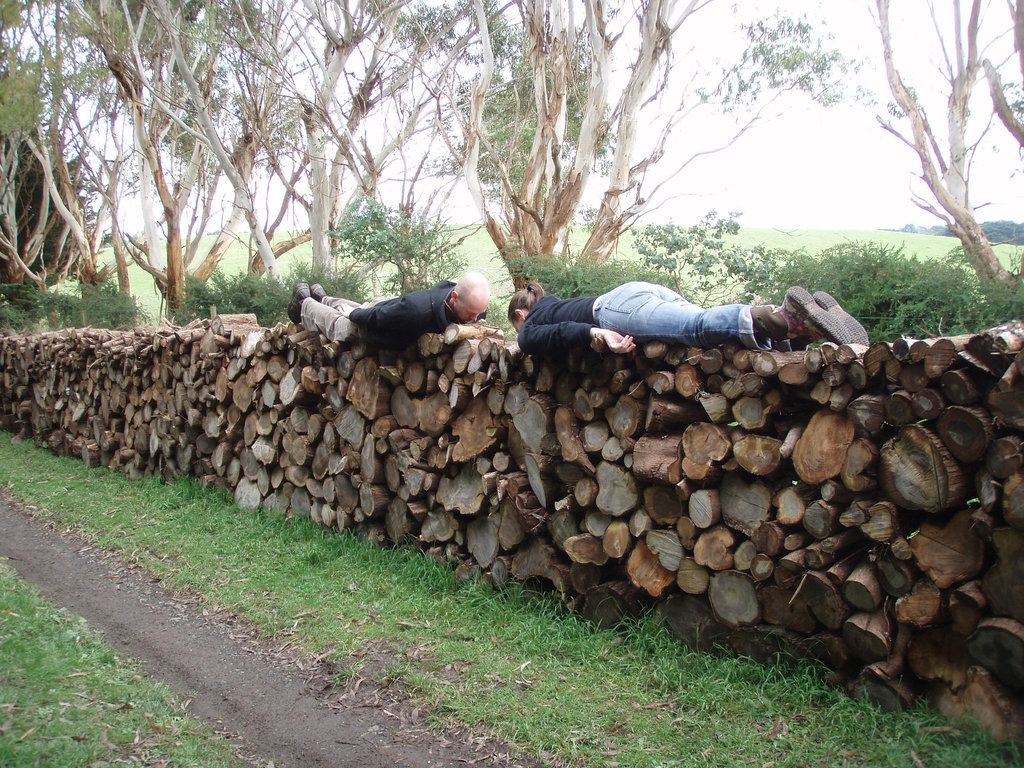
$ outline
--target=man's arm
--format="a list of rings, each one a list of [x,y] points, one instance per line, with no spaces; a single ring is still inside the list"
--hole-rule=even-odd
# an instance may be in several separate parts
[[[422,324],[421,311],[407,295],[396,298],[390,299],[370,307],[354,309],[349,316],[352,321],[357,324],[379,333],[407,333],[410,329],[410,324]]]

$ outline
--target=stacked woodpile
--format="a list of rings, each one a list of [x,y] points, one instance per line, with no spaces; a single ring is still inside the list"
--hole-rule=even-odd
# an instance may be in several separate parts
[[[260,329],[252,316],[224,316],[186,326],[118,332],[89,329],[0,338],[0,427],[34,437],[55,451],[137,476],[190,474],[231,491],[242,507],[262,506],[383,541],[416,543],[463,574],[501,583],[507,579],[545,579],[595,622],[613,622],[653,601],[660,620],[685,642],[703,648],[719,642],[767,662],[808,654],[825,660],[854,693],[898,707],[923,694],[944,713],[973,713],[998,738],[1021,738],[1024,727],[1024,325],[1012,324],[971,336],[877,343],[866,349],[826,344],[804,352],[757,352],[734,346],[693,350],[651,342],[629,357],[579,350],[560,360],[533,359],[486,327],[454,326],[400,353],[375,350],[360,341],[341,345],[290,325]]]

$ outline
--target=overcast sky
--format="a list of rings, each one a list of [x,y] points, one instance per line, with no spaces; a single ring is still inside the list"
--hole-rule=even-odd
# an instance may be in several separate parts
[[[908,223],[926,226],[940,223],[912,203],[912,190],[924,191],[919,162],[910,148],[882,129],[875,118],[892,98],[882,70],[880,36],[873,18],[874,2],[868,0],[822,3],[817,0],[764,1],[757,4],[766,10],[783,6],[787,13],[805,12],[814,26],[829,29],[838,48],[863,60],[860,82],[875,94],[876,105],[846,104],[826,109],[803,103],[791,104],[781,116],[763,123],[725,152],[697,161],[675,183],[677,198],[650,215],[660,220],[693,221],[709,209],[742,212],[741,224],[749,227],[856,228],[898,228]],[[996,121],[976,153],[970,190],[981,220],[1024,220],[1024,184],[1020,152],[1001,124]],[[939,52],[924,0],[898,0],[892,10],[897,65],[922,97],[941,98],[930,117],[933,126],[945,126],[944,97],[935,78]],[[982,28],[984,39],[998,38],[987,53],[995,60],[1008,52],[1010,22],[1004,1],[989,2]],[[992,110],[984,81],[975,89],[975,127],[980,131]],[[736,12],[748,18],[752,3],[742,2]],[[733,11],[733,7],[721,2],[713,12]],[[952,6],[947,0],[938,0],[943,12]]]
[[[683,65],[673,75],[675,84],[685,85],[694,73],[715,71],[717,61],[734,61],[742,42],[727,33],[741,21],[752,21],[779,13],[794,16],[805,15],[817,32],[832,35],[831,45],[861,62],[860,72],[850,81],[873,94],[874,103],[848,101],[831,108],[818,107],[804,97],[794,97],[725,151],[697,159],[657,194],[642,221],[697,222],[707,211],[739,212],[742,227],[829,229],[898,229],[907,224],[929,227],[941,223],[913,203],[913,192],[927,196],[916,154],[877,123],[892,98],[883,70],[880,37],[874,18],[875,0],[716,0],[703,9],[672,44]],[[983,79],[975,89],[972,130],[975,137],[991,121],[972,166],[971,195],[980,220],[1024,220],[1024,167],[1018,147],[999,121],[994,121],[987,87]],[[892,19],[897,66],[925,104],[932,124],[939,131],[946,125],[945,104],[948,93],[938,71],[941,54],[928,13],[927,0],[893,0]],[[656,167],[659,172],[672,166],[673,153],[683,157],[719,144],[735,130],[709,106],[673,134],[667,156]],[[1001,63],[1012,54],[1011,24],[1005,0],[986,0],[981,37],[989,44],[982,53]],[[450,223],[466,224],[480,221],[463,182],[457,182],[445,212]],[[600,178],[592,178],[584,204],[595,205],[605,187]],[[934,0],[944,17],[938,20],[949,27],[950,0]],[[1006,75],[1019,82],[1010,59]],[[309,225],[296,221],[296,229]]]

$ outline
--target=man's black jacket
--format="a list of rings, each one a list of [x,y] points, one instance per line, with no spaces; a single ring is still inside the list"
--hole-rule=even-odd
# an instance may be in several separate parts
[[[401,349],[416,341],[422,333],[441,333],[454,318],[449,318],[445,303],[455,285],[453,281],[443,281],[430,288],[413,292],[397,298],[387,300],[367,308],[354,309],[349,316],[350,320],[365,329],[369,341],[379,347]]]

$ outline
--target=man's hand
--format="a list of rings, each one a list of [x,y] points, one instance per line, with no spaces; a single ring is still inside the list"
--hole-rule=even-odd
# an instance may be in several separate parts
[[[636,346],[632,336],[620,334],[614,331],[597,327],[591,327],[592,347],[597,351],[602,351],[605,349],[615,353],[622,354],[632,351]]]

